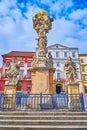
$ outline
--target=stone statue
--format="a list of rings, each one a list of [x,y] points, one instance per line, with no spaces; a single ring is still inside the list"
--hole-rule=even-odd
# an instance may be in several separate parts
[[[67,61],[65,63],[64,69],[66,73],[66,84],[73,83],[77,82],[76,81],[76,75],[77,77],[76,72],[77,70],[75,65],[74,62],[73,62],[71,57],[68,57]]]
[[[17,77],[19,74],[20,64],[15,63],[14,58],[12,58],[12,62],[11,62],[9,67],[6,73],[6,74],[8,78],[8,83],[6,84],[11,85],[17,85],[18,79],[18,77]]]
[[[35,60],[37,60],[36,64],[37,62],[36,66],[41,67],[46,67],[47,65],[47,56],[46,58],[47,50],[47,36],[46,35],[52,27],[53,17],[51,17],[47,16],[47,12],[43,10],[41,11],[40,11],[32,17],[33,24],[33,28],[35,29],[38,34],[38,38],[36,39],[38,42],[37,46],[38,44],[38,58]]]
[[[51,53],[48,53],[48,67],[53,68],[53,59]]]

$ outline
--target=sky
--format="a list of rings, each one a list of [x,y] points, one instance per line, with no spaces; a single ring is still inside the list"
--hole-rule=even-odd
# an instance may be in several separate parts
[[[52,28],[47,35],[48,39],[48,45],[57,44],[57,43],[60,44],[70,47],[74,47],[79,48],[79,53],[82,54],[86,53],[87,55],[87,0],[0,0],[0,68],[2,65],[2,57],[1,55],[5,54],[11,51],[35,51],[35,49],[37,46],[37,42],[35,39],[37,38],[37,34],[35,30],[33,28],[32,16],[41,10],[46,10],[49,16],[54,16],[54,20],[52,24]]]

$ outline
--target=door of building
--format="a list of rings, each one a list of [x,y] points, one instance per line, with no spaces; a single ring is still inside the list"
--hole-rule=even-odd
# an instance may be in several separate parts
[[[56,94],[60,94],[62,90],[62,85],[61,84],[57,84],[56,87]]]

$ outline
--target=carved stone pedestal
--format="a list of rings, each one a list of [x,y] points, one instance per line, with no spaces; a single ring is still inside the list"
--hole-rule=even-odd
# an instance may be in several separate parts
[[[77,83],[71,83],[73,84],[68,84],[68,98],[69,96],[68,101],[68,106],[70,109],[74,109],[74,110],[79,108],[76,107],[79,107],[80,103],[79,89],[79,84]],[[78,104],[78,105],[77,106],[77,104]]]
[[[38,67],[34,68],[31,70],[32,74],[31,72],[32,76],[31,74],[32,82],[32,88],[31,93],[34,94],[41,94],[39,93],[48,94],[52,94],[53,92],[53,77],[54,69],[52,69],[45,67]]]
[[[16,89],[16,85],[5,85],[4,96],[5,94],[4,101],[4,107],[8,109],[9,108],[14,109],[15,103],[15,99]]]
[[[5,87],[4,94],[13,95],[17,94],[16,93],[16,85],[5,85]]]
[[[77,83],[70,83],[72,84],[68,84],[68,94],[79,94],[79,84]]]

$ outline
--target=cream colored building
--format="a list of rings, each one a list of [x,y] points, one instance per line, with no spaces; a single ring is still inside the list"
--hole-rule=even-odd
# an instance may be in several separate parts
[[[80,64],[81,68],[82,80],[84,91],[86,94],[87,92],[87,54],[81,54],[79,55],[80,57]]]
[[[78,52],[78,48],[72,48],[65,46],[64,46],[60,44],[54,44],[50,46],[48,46],[48,53],[51,53],[53,58],[53,67],[55,68],[54,81],[54,92],[56,93],[63,92],[67,92],[67,90],[65,86],[66,75],[64,71],[64,65],[68,57],[70,56],[78,69],[77,70],[77,80],[79,83],[79,92],[82,93],[83,93],[82,79],[81,76],[80,61]]]

